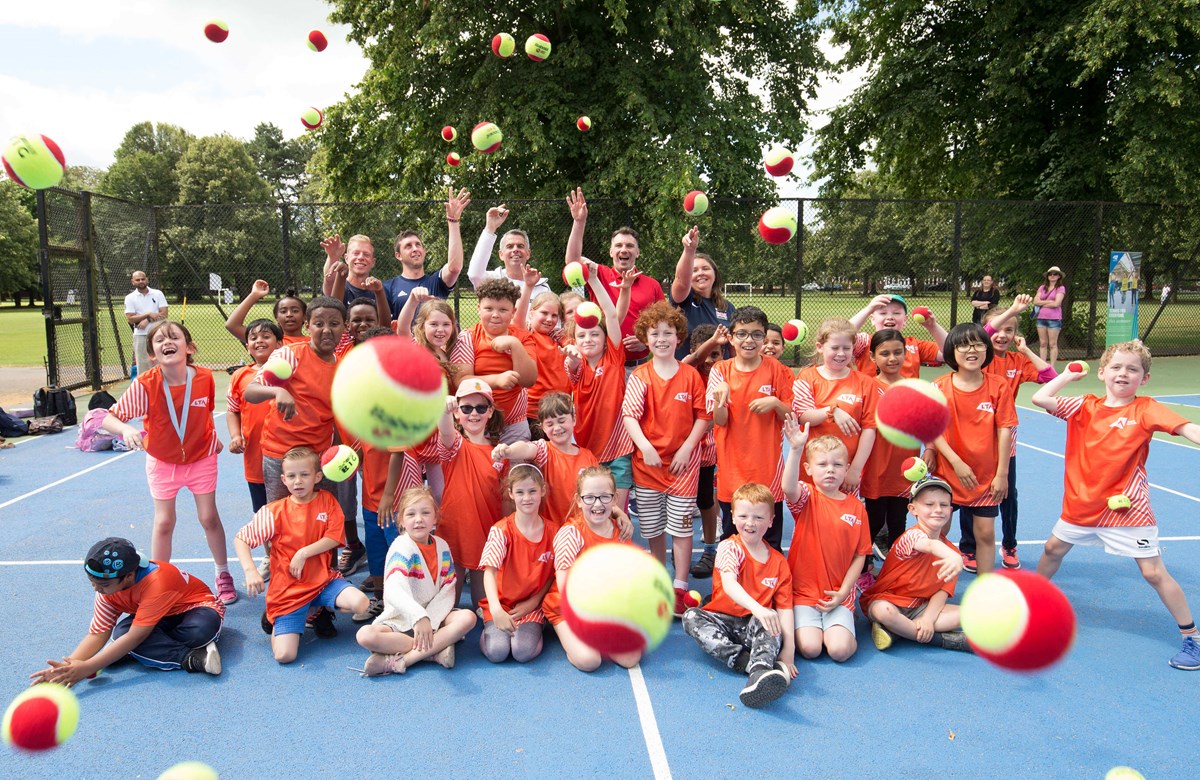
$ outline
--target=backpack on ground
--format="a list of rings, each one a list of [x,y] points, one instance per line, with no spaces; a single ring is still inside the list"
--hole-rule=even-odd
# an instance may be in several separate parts
[[[100,390],[91,397],[88,404],[89,411],[103,408],[107,410],[116,404],[116,400],[111,394],[104,390]]]
[[[108,413],[107,408],[96,408],[88,412],[83,419],[75,445],[80,451],[91,452],[114,449],[115,435],[103,430],[101,426]]]
[[[63,429],[63,423],[61,418],[57,415],[42,417],[35,417],[29,421],[29,435],[37,435],[60,433]]]
[[[39,418],[51,416],[57,416],[64,426],[76,425],[78,421],[75,399],[69,391],[59,388],[43,387],[33,394],[34,417]]]
[[[0,407],[0,437],[16,437],[28,435],[29,431],[28,422],[6,412]]]

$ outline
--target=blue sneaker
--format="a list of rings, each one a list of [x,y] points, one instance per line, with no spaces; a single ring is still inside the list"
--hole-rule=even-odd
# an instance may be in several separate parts
[[[1169,665],[1177,669],[1192,671],[1200,669],[1200,643],[1196,639],[1194,634],[1183,637],[1182,649],[1169,660]]]

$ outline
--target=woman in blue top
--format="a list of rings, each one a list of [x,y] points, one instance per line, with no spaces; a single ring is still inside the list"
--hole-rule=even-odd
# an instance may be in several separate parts
[[[689,333],[701,324],[728,327],[735,309],[734,305],[723,296],[720,272],[710,255],[697,252],[699,237],[698,227],[694,226],[682,239],[683,250],[677,264],[670,292],[672,304],[681,310],[687,321]],[[676,353],[676,358],[681,360],[689,352],[687,339],[683,339]]]

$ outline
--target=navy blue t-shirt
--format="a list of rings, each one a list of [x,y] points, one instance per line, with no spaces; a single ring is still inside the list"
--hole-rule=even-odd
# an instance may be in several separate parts
[[[445,285],[439,270],[428,273],[420,279],[409,279],[402,276],[396,276],[384,282],[384,289],[388,299],[391,312],[392,319],[396,319],[408,296],[412,290],[418,287],[425,287],[432,296],[447,299],[454,287]]]
[[[689,290],[688,294],[682,301],[676,302],[672,299],[672,304],[682,312],[687,320],[689,332],[688,338],[681,342],[676,352],[676,359],[681,360],[690,352],[690,344],[691,332],[700,325],[705,324],[730,326],[735,308],[731,301],[726,300],[724,310],[718,310],[711,298],[703,298],[696,295],[694,291]]]

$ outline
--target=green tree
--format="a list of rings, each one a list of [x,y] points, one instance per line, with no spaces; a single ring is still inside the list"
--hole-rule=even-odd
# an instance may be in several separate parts
[[[31,211],[34,201],[32,192],[10,181],[1,181],[0,186],[0,295],[6,296],[35,289],[39,286],[38,257],[38,239],[37,222]]]
[[[270,183],[274,197],[278,201],[296,202],[298,193],[305,188],[308,178],[306,168],[316,142],[306,135],[289,140],[284,140],[282,130],[272,123],[260,123],[255,129],[255,137],[247,143],[247,150],[254,161],[255,169],[260,176]]]
[[[126,134],[121,144],[114,153],[114,160],[103,179],[101,189],[103,193],[148,205],[165,205],[177,202],[179,195],[179,184],[175,169],[194,138],[182,128],[163,123],[142,122],[133,126]]]

